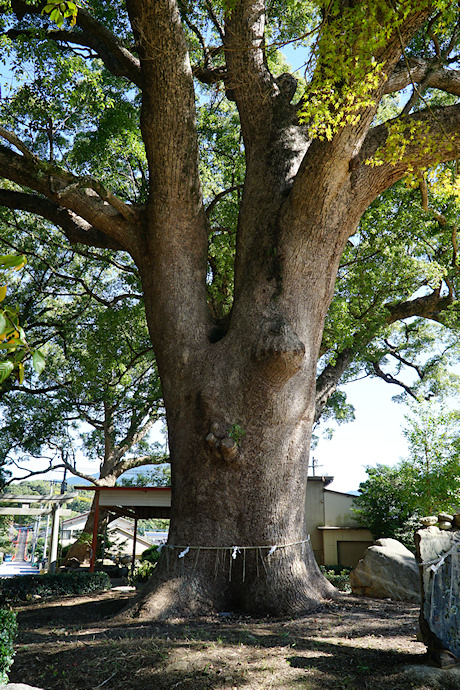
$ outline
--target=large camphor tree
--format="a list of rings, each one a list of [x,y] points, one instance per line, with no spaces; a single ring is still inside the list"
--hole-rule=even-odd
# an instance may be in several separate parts
[[[129,0],[125,3],[93,2],[92,9],[78,8],[74,27],[61,23],[60,9],[75,13],[72,4],[14,2],[3,8],[4,46],[33,63],[43,50],[42,64],[64,66],[63,55],[79,55],[92,70],[108,70],[114,82],[124,78],[127,92],[142,92],[141,129],[149,171],[144,195],[132,203],[117,186],[117,169],[111,171],[110,184],[89,174],[97,165],[80,166],[60,152],[76,137],[56,143],[53,117],[34,134],[34,119],[9,119],[1,127],[0,172],[4,180],[0,205],[40,215],[60,227],[70,241],[129,252],[140,272],[150,334],[158,365],[168,423],[173,493],[170,539],[151,581],[133,607],[134,614],[153,617],[236,608],[249,612],[283,614],[307,610],[334,592],[317,569],[304,532],[304,500],[311,432],[315,411],[315,379],[324,323],[342,253],[368,205],[404,175],[457,158],[460,139],[459,73],[456,69],[458,10],[448,1],[329,1],[284,3],[243,0],[185,3],[170,0]],[[245,156],[244,179],[225,191],[239,200],[231,310],[221,315],[209,308],[207,287],[215,267],[207,264],[211,209],[203,195],[207,183],[196,121],[196,101],[201,81],[236,104]],[[269,58],[277,43],[298,38],[304,40],[307,78],[303,93],[294,99],[296,83],[292,75],[271,72]],[[78,122],[77,107],[86,107],[80,126],[97,117],[98,101],[88,106],[92,91],[88,87],[79,102],[78,84],[68,70],[71,106],[66,122]],[[382,98],[410,87],[412,94],[396,118],[383,123],[375,117]],[[436,89],[447,93],[437,106],[425,106],[425,94]],[[35,108],[40,84],[27,102]]]

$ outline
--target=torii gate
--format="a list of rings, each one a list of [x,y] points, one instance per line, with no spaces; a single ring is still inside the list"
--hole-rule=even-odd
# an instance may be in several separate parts
[[[75,492],[66,494],[51,494],[46,496],[38,495],[26,495],[22,496],[11,494],[0,494],[0,502],[25,504],[26,507],[16,508],[0,507],[0,515],[29,515],[33,516],[52,515],[52,527],[48,563],[48,572],[52,574],[56,573],[58,548],[59,526],[60,517],[67,517],[71,515],[72,511],[67,509],[62,509],[60,505],[79,496]],[[38,503],[51,504],[51,507],[30,508],[30,504],[36,504]]]

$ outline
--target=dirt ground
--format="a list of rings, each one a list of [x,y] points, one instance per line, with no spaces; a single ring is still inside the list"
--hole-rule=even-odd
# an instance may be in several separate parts
[[[411,604],[343,595],[316,612],[302,618],[277,620],[246,618],[226,613],[191,622],[179,620],[164,624],[147,624],[134,621],[122,626],[110,618],[128,602],[132,594],[112,591],[97,595],[37,601],[17,608],[20,630],[16,643],[16,656],[10,675],[10,682],[23,682],[48,690],[122,690],[200,690],[206,688],[229,690],[303,689],[404,690],[409,688],[426,689],[411,670],[424,663],[425,646],[416,641],[418,606]]]

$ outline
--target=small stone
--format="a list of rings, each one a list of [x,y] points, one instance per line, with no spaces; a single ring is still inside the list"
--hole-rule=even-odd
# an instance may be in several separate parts
[[[217,442],[217,439],[215,435],[211,432],[206,436],[206,442],[211,446],[215,447]]]
[[[221,440],[220,449],[222,454],[225,459],[230,460],[234,459],[238,453],[238,447],[236,442],[232,437],[227,437]]]
[[[438,521],[438,517],[436,516],[425,516],[420,519],[420,523],[424,526],[432,526],[437,525]]]
[[[449,514],[445,512],[441,512],[438,516],[438,519],[440,523],[443,522],[452,522],[454,518],[453,515]]]
[[[446,522],[440,522],[438,525],[439,529],[442,530],[449,530],[452,528],[452,524],[449,520],[449,522],[445,521]]]
[[[211,425],[211,427],[210,428],[212,433],[218,436],[219,435],[220,427],[219,423],[216,421],[214,421]]]

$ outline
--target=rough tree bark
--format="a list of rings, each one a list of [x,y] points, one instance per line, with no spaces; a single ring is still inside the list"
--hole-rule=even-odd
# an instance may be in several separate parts
[[[385,126],[370,128],[380,98],[396,66],[402,75],[397,84],[411,80],[400,64],[403,48],[434,10],[430,2],[419,2],[379,48],[372,49],[375,59],[384,65],[371,100],[360,108],[358,122],[340,127],[331,140],[309,139],[295,108],[267,67],[264,49],[264,0],[236,0],[227,16],[224,31],[225,87],[238,106],[246,157],[246,176],[239,214],[234,301],[229,323],[225,330],[211,318],[206,302],[207,223],[200,186],[193,75],[176,0],[128,0],[127,6],[139,57],[143,96],[141,122],[149,169],[149,197],[144,209],[128,207],[93,181],[81,182],[68,173],[48,167],[22,147],[18,155],[5,146],[0,149],[1,174],[47,198],[56,208],[66,208],[64,233],[91,244],[95,235],[132,253],[142,277],[147,318],[161,378],[169,432],[173,495],[170,536],[152,580],[132,607],[131,615],[154,618],[234,608],[254,613],[290,614],[310,609],[335,592],[317,569],[305,532],[304,505],[310,438],[315,409],[316,366],[325,317],[331,298],[340,257],[364,210],[376,196],[406,174],[409,165],[453,158],[452,141],[459,142],[460,111],[457,105],[416,114],[409,121],[428,123],[437,152],[418,152],[417,141],[409,141],[400,160],[374,167],[366,163],[379,147],[385,147],[388,131]],[[105,65],[114,48],[95,27],[80,25],[76,26],[101,41]],[[5,192],[3,204],[15,203]],[[130,60],[125,73],[138,67]]]

